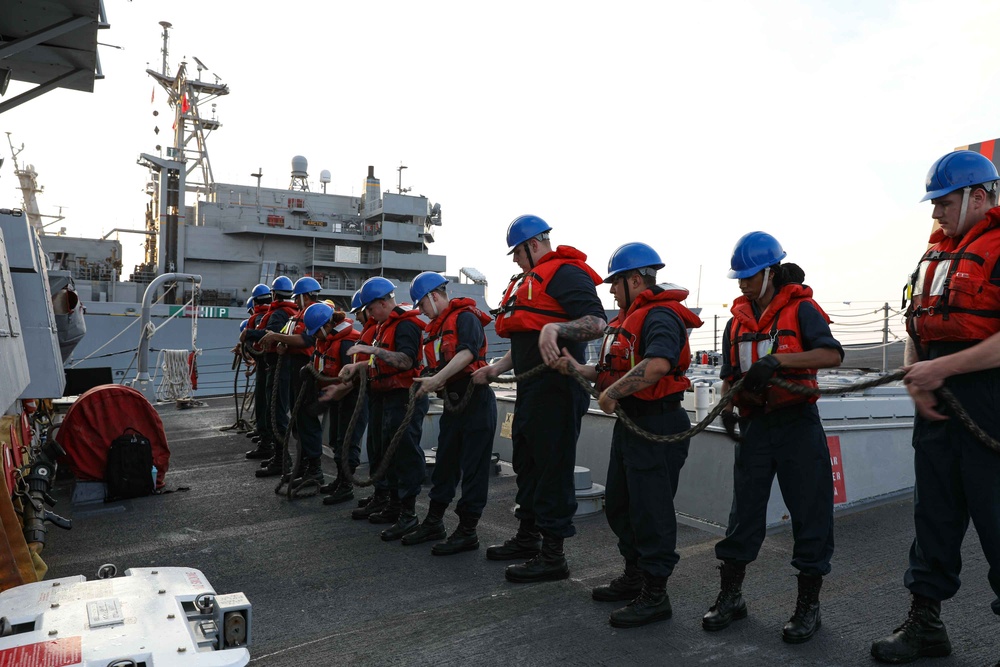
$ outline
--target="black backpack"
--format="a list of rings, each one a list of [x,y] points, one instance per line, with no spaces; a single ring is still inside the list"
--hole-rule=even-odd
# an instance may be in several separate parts
[[[113,440],[108,451],[105,472],[105,480],[107,487],[105,502],[151,495],[155,491],[152,473],[153,461],[151,443],[147,438],[130,426],[118,437]]]

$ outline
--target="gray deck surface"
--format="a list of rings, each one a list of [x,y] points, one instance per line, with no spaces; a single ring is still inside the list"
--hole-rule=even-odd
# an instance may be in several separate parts
[[[69,482],[62,482],[56,511],[73,517],[75,527],[69,533],[52,528],[45,554],[50,578],[83,574],[92,579],[99,565],[111,561],[120,567],[187,566],[201,569],[218,593],[244,592],[253,604],[252,665],[645,665],[875,665],[868,653],[871,640],[891,631],[905,618],[909,597],[901,582],[912,533],[911,501],[903,500],[837,517],[837,550],[822,592],[823,627],[811,642],[794,647],[781,642],[780,630],[794,608],[796,582],[790,562],[792,541],[789,530],[769,535],[743,586],[751,616],[718,633],[703,632],[699,620],[717,594],[718,578],[713,547],[719,536],[683,524],[679,531],[680,562],[668,585],[674,618],[639,629],[620,630],[609,627],[606,616],[617,604],[592,602],[589,589],[620,573],[621,560],[603,514],[576,521],[578,535],[565,543],[572,578],[559,582],[515,586],[503,580],[504,563],[486,561],[484,546],[504,540],[514,531],[514,478],[506,474],[492,479],[489,503],[479,529],[482,549],[450,557],[432,557],[429,544],[408,547],[379,541],[381,527],[349,518],[355,503],[324,507],[319,496],[290,502],[273,493],[274,479],[258,480],[251,475],[258,463],[243,460],[249,441],[242,435],[217,431],[234,420],[232,399],[209,399],[207,407],[178,411],[172,405],[160,408],[172,453],[167,487],[190,486],[190,491],[101,505],[69,506]],[[1000,657],[1000,620],[989,611],[988,566],[971,527],[963,552],[963,588],[942,610],[955,650],[950,658],[920,660],[921,666],[994,665]],[[421,517],[427,510],[426,487],[417,504]],[[445,523],[453,529],[457,518],[449,512]],[[335,466],[323,459],[328,478]]]

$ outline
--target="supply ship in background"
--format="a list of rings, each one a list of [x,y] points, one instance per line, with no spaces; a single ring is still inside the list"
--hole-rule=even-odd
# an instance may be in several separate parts
[[[324,170],[319,175],[320,191],[311,191],[307,158],[293,156],[288,188],[262,187],[262,169],[252,185],[215,182],[208,149],[208,136],[223,126],[215,116],[216,101],[231,93],[225,82],[203,80],[206,70],[199,60],[194,78],[187,63],[181,62],[173,74],[166,73],[170,24],[162,21],[163,69],[146,72],[166,94],[173,116],[173,144],[139,156],[138,163],[149,170],[144,230],[115,229],[99,239],[48,233],[37,196],[41,192],[35,167],[18,163],[19,151],[7,133],[27,217],[38,234],[49,261],[54,294],[70,286],[86,309],[86,334],[67,363],[74,395],[98,383],[132,381],[136,368],[135,349],[142,298],[149,283],[166,273],[200,275],[201,283],[183,282],[166,284],[152,308],[152,324],[158,327],[151,349],[199,349],[197,397],[232,391],[231,352],[252,286],[270,282],[278,275],[315,277],[323,287],[322,296],[347,309],[355,291],[371,275],[382,275],[397,284],[399,301],[408,301],[409,281],[421,271],[446,272],[446,256],[431,254],[431,245],[442,222],[442,206],[403,187],[400,165],[397,192],[384,191],[372,165],[366,170],[361,197],[326,193],[331,174]],[[454,295],[475,298],[485,310],[486,279],[477,269],[468,266],[450,278]],[[115,233],[145,234],[144,259],[123,281],[122,244],[108,237]],[[196,338],[192,337],[192,317],[197,315]]]
[[[673,660],[676,664],[855,665],[867,660],[867,643],[896,621],[906,601],[899,579],[910,538],[912,403],[902,387],[892,385],[825,397],[818,402],[833,460],[838,550],[824,594],[824,628],[808,645],[785,647],[778,632],[794,602],[787,514],[775,482],[768,508],[769,538],[746,583],[752,618],[722,634],[704,634],[698,621],[718,590],[712,546],[726,527],[732,494],[733,444],[716,424],[693,439],[676,498],[681,562],[669,585],[675,617],[645,631],[620,632],[607,628],[607,607],[590,601],[589,590],[621,571],[615,541],[600,511],[614,418],[593,409],[585,416],[577,453],[578,536],[567,547],[573,579],[558,583],[513,588],[479,550],[449,559],[378,540],[377,530],[315,500],[288,501],[252,475],[247,441],[233,429],[232,348],[251,287],[279,275],[316,277],[327,296],[344,308],[365,277],[381,273],[407,294],[409,280],[422,270],[446,271],[445,258],[429,252],[442,220],[441,206],[402,188],[387,193],[369,166],[360,197],[331,194],[311,191],[306,159],[294,157],[288,188],[251,186],[213,181],[206,138],[222,124],[204,108],[230,92],[223,82],[189,77],[186,63],[168,76],[164,22],[164,65],[148,73],[169,96],[176,126],[172,144],[138,160],[150,173],[144,261],[123,280],[121,243],[46,233],[36,171],[22,161],[35,137],[10,137],[23,204],[20,208],[0,204],[0,361],[4,482],[15,503],[0,504],[7,543],[0,551],[4,593],[0,597],[0,664],[143,666],[166,664],[246,665],[253,603],[253,655],[260,664],[622,664]],[[135,381],[144,296],[149,286],[171,274],[200,275],[200,281],[166,280],[150,308],[151,350],[201,350],[197,410],[158,405],[171,455],[167,488],[186,492],[103,504],[73,503],[81,481],[54,482],[61,413],[87,385]],[[57,2],[39,6],[0,2],[0,35],[30,45],[12,54],[0,43],[0,64],[21,81],[91,92],[98,77],[97,31],[108,26],[100,2]],[[516,491],[510,464],[514,389],[498,387],[497,471],[480,528],[484,546],[509,537]],[[957,637],[994,637],[984,561],[973,545],[963,551],[964,594],[949,603],[948,622]],[[700,351],[685,404],[694,422],[702,420],[718,395],[718,355],[698,332]],[[902,344],[858,351],[867,357],[821,377],[824,386],[844,386],[899,365]],[[486,303],[486,279],[471,267],[452,277],[451,293]],[[994,663],[997,648],[983,642],[956,647],[973,664]],[[88,582],[79,576],[113,560],[128,568],[128,576]],[[422,445],[432,458],[440,407],[424,420]],[[207,601],[207,576],[222,589],[246,591]],[[0,101],[0,113],[45,91]],[[506,350],[494,336],[490,356]]]

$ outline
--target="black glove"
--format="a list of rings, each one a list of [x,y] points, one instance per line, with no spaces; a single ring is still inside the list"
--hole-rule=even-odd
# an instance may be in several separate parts
[[[731,411],[726,411],[721,414],[722,423],[728,435],[737,442],[741,442],[742,440],[741,435],[737,432],[736,428],[738,424],[738,417]]]
[[[744,376],[743,389],[755,393],[762,393],[766,387],[769,381],[776,373],[780,365],[780,361],[773,355],[768,355],[763,357],[753,364]]]

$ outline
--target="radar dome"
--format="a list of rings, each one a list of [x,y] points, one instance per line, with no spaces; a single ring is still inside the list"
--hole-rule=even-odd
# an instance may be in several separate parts
[[[306,177],[308,176],[307,172],[308,162],[306,158],[302,156],[294,156],[291,161],[292,169],[292,177]]]
[[[320,174],[320,182],[326,184],[331,182],[331,172],[328,170],[322,170]]]

